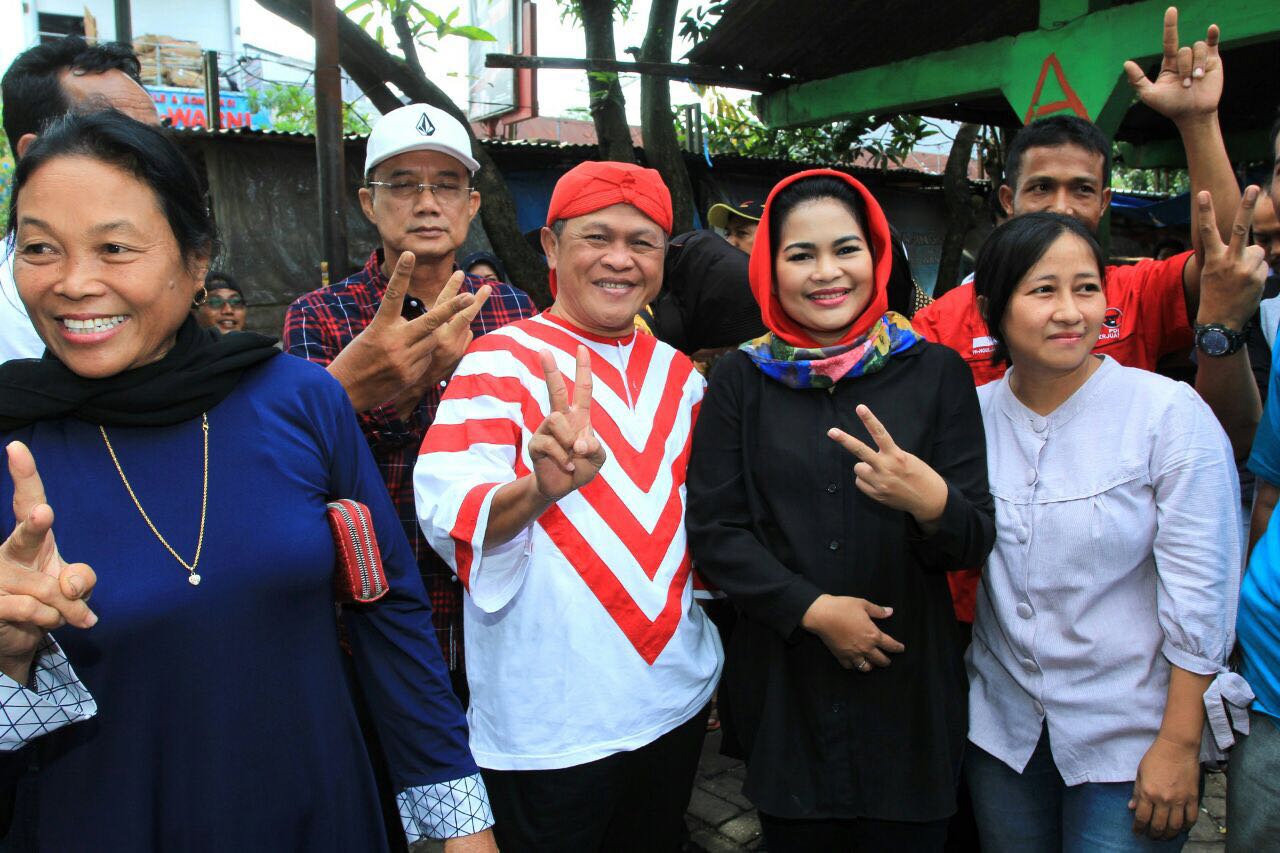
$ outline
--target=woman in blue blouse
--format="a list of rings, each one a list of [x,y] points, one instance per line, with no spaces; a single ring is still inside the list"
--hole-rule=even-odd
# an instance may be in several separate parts
[[[388,848],[369,761],[358,727],[334,618],[334,545],[324,517],[327,500],[351,497],[371,508],[391,592],[376,604],[344,607],[353,674],[370,702],[408,838],[448,837],[447,849],[492,849],[488,800],[469,751],[465,723],[432,635],[428,606],[412,556],[345,394],[325,371],[300,359],[278,358],[268,338],[199,330],[187,314],[216,246],[197,176],[164,134],[112,113],[67,117],[40,136],[17,166],[10,221],[19,294],[48,349],[43,359],[9,362],[0,369],[0,438],[7,447],[8,471],[0,475],[0,504],[15,507],[16,524],[0,523],[0,643],[0,768],[16,786],[16,811],[6,846],[26,850],[383,850]]]

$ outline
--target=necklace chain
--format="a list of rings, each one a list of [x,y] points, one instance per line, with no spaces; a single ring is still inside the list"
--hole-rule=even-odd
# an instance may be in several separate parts
[[[196,572],[201,557],[207,514],[209,445],[209,424],[206,412],[202,416],[203,456],[202,501],[198,540],[194,559],[190,564],[183,559],[162,535],[143,508],[120,463],[104,427],[100,425],[100,432],[112,460],[125,488],[144,521],[155,536],[165,548],[189,573],[189,580],[194,585],[198,585],[201,577]]]

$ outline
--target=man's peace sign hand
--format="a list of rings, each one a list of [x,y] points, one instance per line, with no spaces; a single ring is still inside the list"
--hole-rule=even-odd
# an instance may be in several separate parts
[[[484,304],[490,290],[484,287],[477,294],[459,293],[465,275],[456,271],[445,285],[431,310],[410,321],[401,315],[415,265],[415,255],[405,251],[396,262],[383,297],[372,320],[329,364],[328,369],[344,386],[357,412],[363,412],[394,400],[411,411],[429,385],[447,376],[470,341],[469,325]]]
[[[1235,331],[1241,331],[1257,310],[1268,273],[1264,248],[1247,243],[1259,190],[1257,186],[1248,186],[1245,190],[1232,226],[1230,242],[1224,244],[1219,233],[1211,195],[1201,191],[1196,198],[1196,223],[1203,251],[1198,322],[1222,324]]]
[[[542,350],[539,355],[548,393],[551,412],[534,433],[528,447],[538,492],[546,499],[555,501],[590,482],[596,475],[606,459],[606,452],[591,428],[592,381],[589,350],[580,344],[577,349],[575,379],[571,404],[564,379],[556,366],[553,354],[548,350]]]
[[[85,563],[67,564],[59,554],[52,530],[54,515],[46,500],[42,483],[30,450],[23,443],[14,441],[7,448],[9,469],[14,487],[13,507],[15,516],[15,529],[0,546],[0,670],[22,684],[26,684],[34,650],[47,632],[67,624],[87,629],[97,623],[97,617],[85,603],[96,581],[96,574]]]
[[[897,446],[892,437],[866,405],[858,405],[856,412],[868,430],[878,449],[873,449],[858,439],[836,428],[830,429],[827,434],[859,460],[854,467],[857,487],[874,500],[892,508],[910,513],[920,525],[927,526],[937,521],[945,507],[948,491],[946,481],[922,460]]]

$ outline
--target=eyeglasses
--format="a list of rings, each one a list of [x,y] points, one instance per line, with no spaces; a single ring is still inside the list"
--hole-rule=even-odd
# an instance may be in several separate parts
[[[217,311],[222,309],[227,306],[234,308],[240,308],[245,306],[245,301],[243,297],[239,296],[234,296],[226,298],[215,296],[210,296],[205,303],[210,309]]]
[[[394,199],[407,200],[419,195],[425,191],[430,190],[434,198],[442,204],[447,205],[457,204],[472,191],[473,187],[463,185],[443,184],[434,184],[398,181],[394,182],[368,181],[367,186],[372,187],[385,187]]]

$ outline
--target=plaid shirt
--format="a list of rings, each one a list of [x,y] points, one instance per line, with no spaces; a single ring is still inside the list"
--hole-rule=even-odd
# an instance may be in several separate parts
[[[453,671],[462,668],[462,589],[453,573],[431,548],[418,526],[412,480],[413,470],[425,434],[433,420],[446,383],[429,390],[405,423],[390,403],[357,415],[417,558],[432,605],[434,625],[446,660]],[[283,334],[285,351],[326,366],[373,320],[389,281],[382,271],[383,250],[375,250],[363,269],[340,282],[298,297],[287,310]],[[526,293],[506,284],[498,284],[470,326],[476,338],[514,321],[533,316],[537,312]],[[410,296],[405,299],[403,316],[410,320],[426,313],[429,308]],[[488,282],[468,275],[460,291],[473,293]]]

